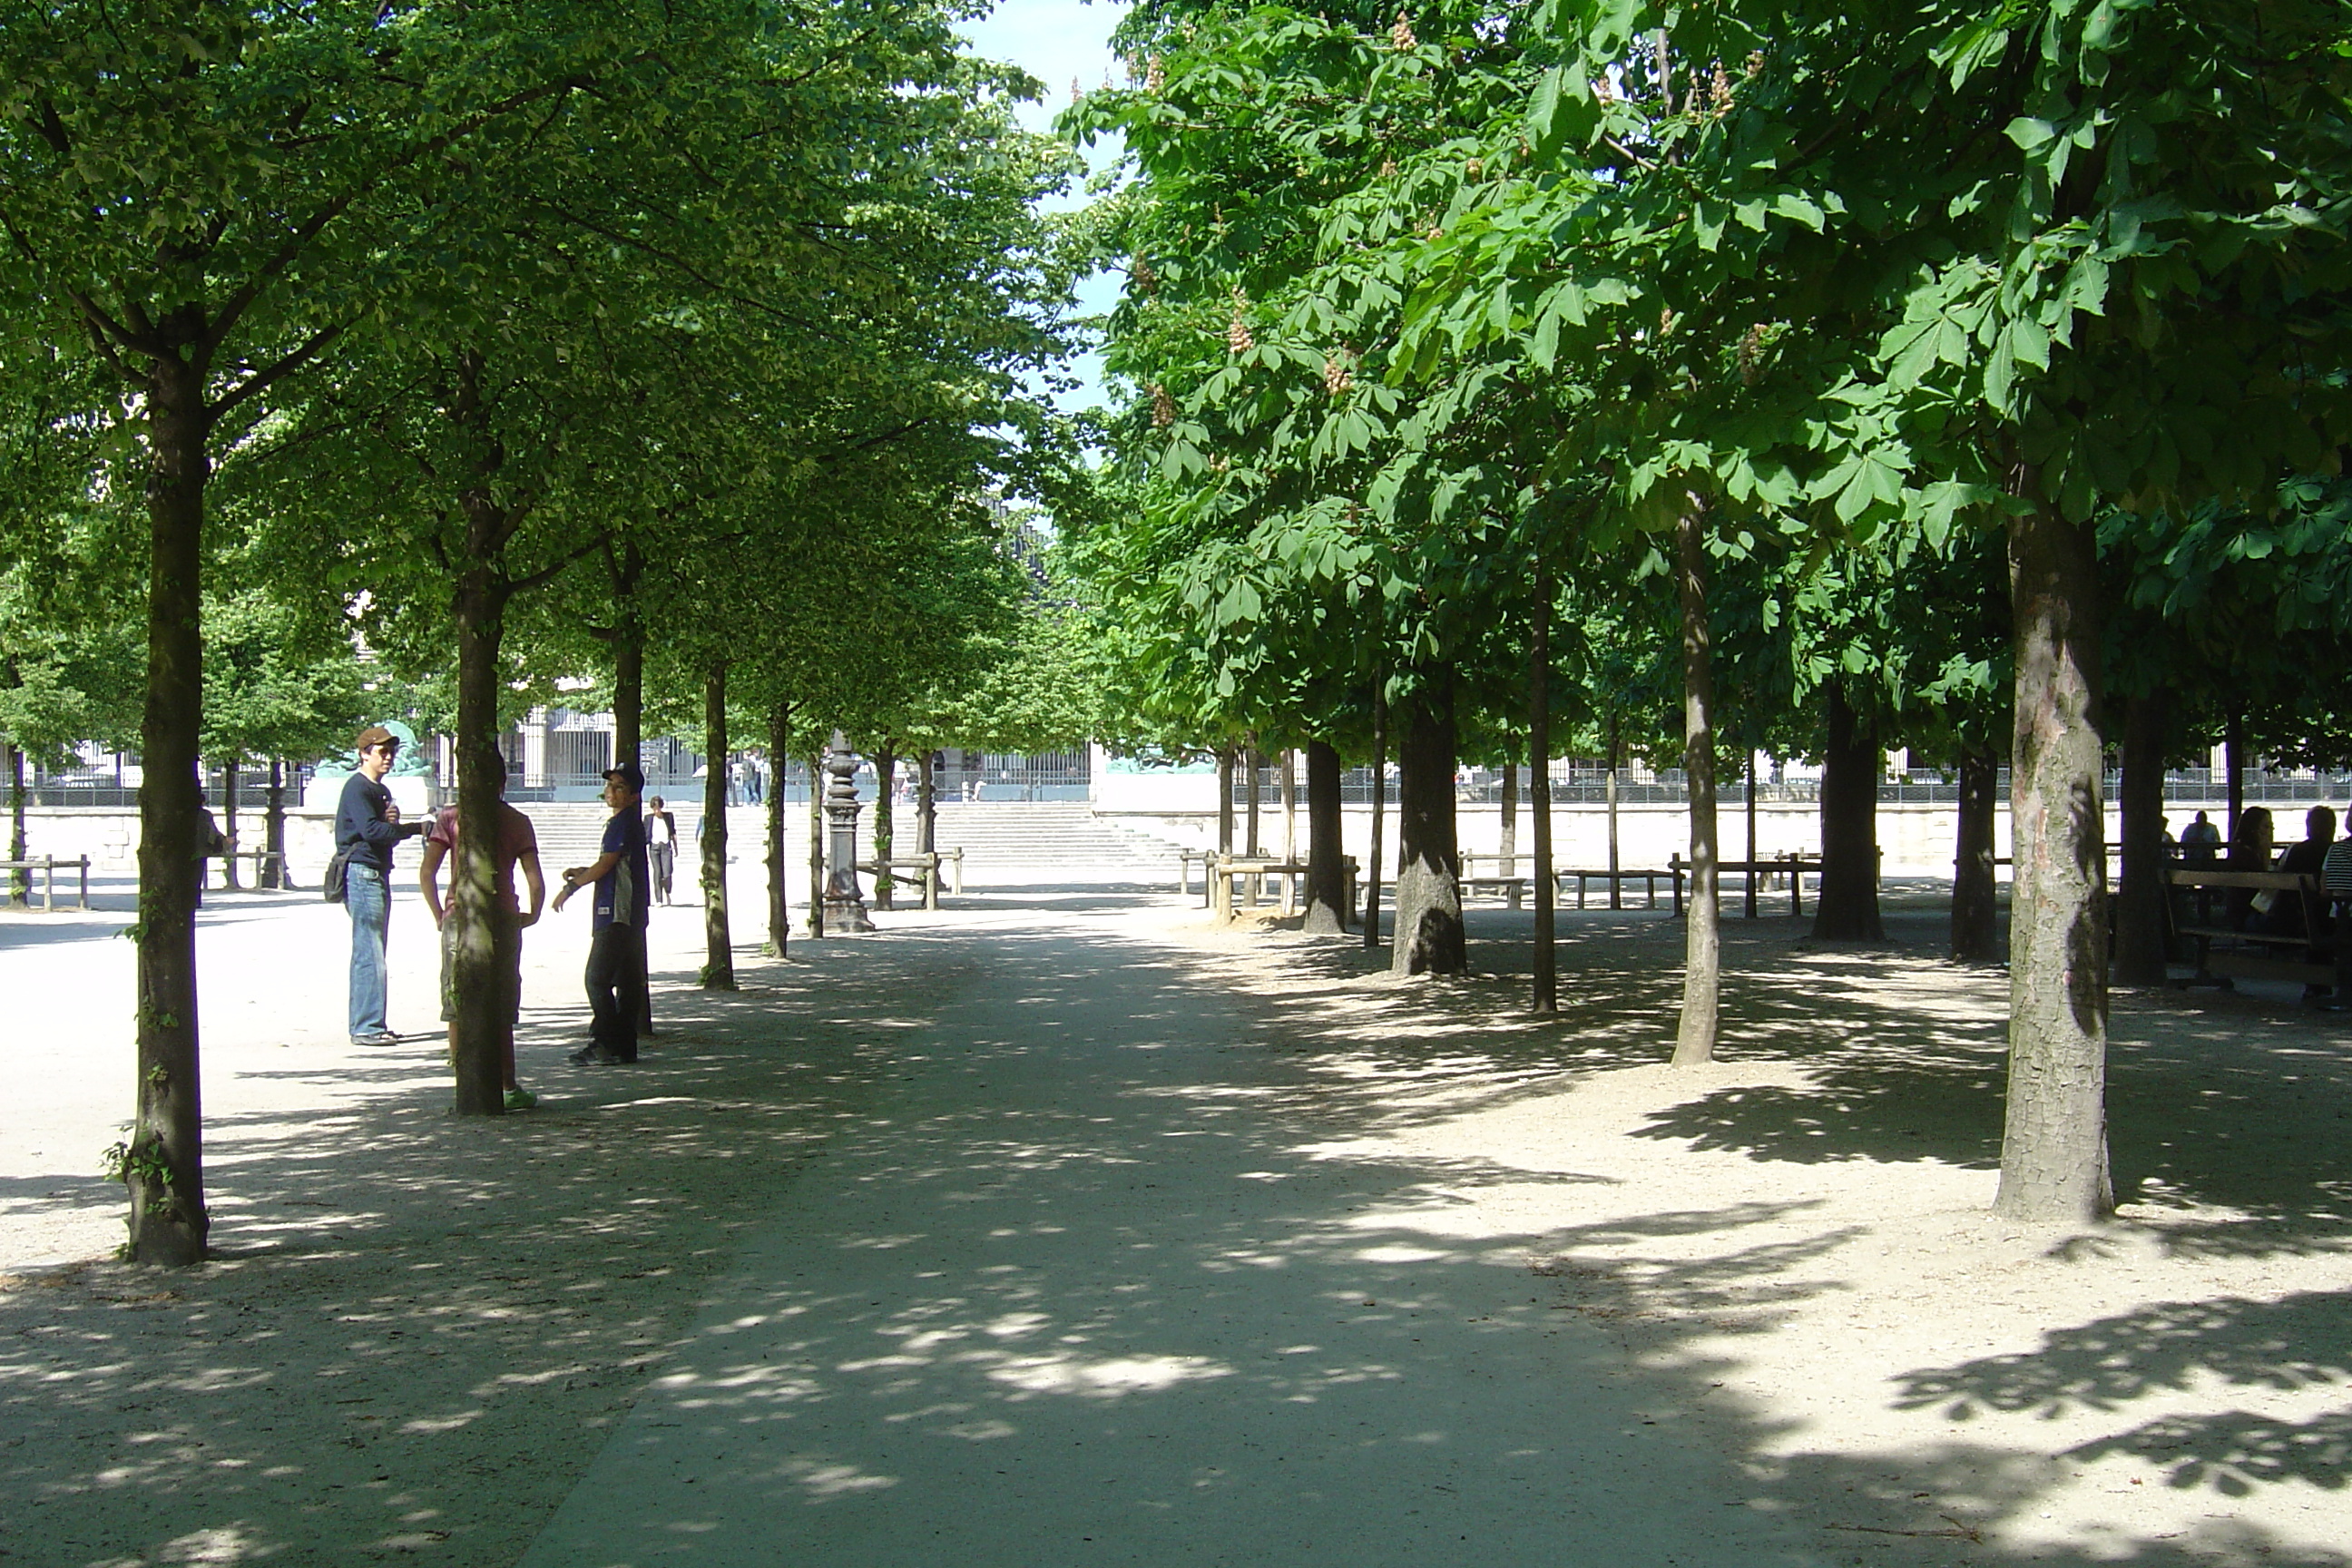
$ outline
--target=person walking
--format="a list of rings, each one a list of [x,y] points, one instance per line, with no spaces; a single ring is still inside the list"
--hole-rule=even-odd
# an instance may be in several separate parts
[[[674,872],[678,845],[674,815],[667,808],[664,797],[649,796],[646,801],[646,821],[652,897],[655,902],[666,906],[671,903]]]
[[[388,1027],[385,954],[388,939],[393,857],[399,841],[424,832],[426,824],[403,824],[398,805],[382,781],[394,766],[401,742],[387,728],[371,725],[357,736],[358,770],[346,780],[339,803],[335,831],[336,847],[344,857],[345,903],[352,931],[348,1000],[349,1037],[354,1045],[389,1045],[400,1037]]]
[[[499,932],[498,949],[506,958],[498,979],[500,987],[498,1009],[505,1110],[527,1110],[536,1104],[536,1097],[520,1088],[517,1078],[514,1037],[520,1012],[520,931],[539,921],[545,900],[545,887],[533,824],[522,812],[500,799],[498,805],[493,856],[494,919],[509,923],[510,930]],[[419,874],[420,890],[440,932],[441,1016],[449,1026],[449,1050],[455,1064],[457,998],[454,982],[456,924],[439,892],[439,868],[456,847],[461,827],[456,804],[437,811],[427,832]],[[514,882],[518,867],[530,893],[529,910],[521,909]],[[501,789],[507,777],[503,759],[498,759],[492,773]],[[451,893],[455,896],[455,869],[453,866]]]
[[[551,908],[560,913],[572,894],[583,886],[593,886],[592,936],[584,979],[592,1013],[592,1042],[569,1058],[576,1064],[606,1065],[635,1062],[639,1020],[647,1014],[646,963],[642,936],[651,904],[645,823],[639,810],[644,778],[637,765],[625,763],[604,773],[604,800],[613,813],[604,832],[599,858],[588,866],[566,869]]]

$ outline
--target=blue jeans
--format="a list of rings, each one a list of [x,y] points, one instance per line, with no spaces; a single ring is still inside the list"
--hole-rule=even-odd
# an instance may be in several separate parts
[[[390,891],[386,874],[373,867],[352,863],[346,868],[346,902],[352,931],[349,989],[349,1034],[355,1038],[386,1032],[387,983],[385,952],[388,938]]]

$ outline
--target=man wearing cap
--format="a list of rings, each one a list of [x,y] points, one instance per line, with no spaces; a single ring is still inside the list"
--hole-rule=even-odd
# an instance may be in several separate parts
[[[604,799],[613,814],[604,829],[599,858],[589,866],[566,869],[551,908],[560,913],[571,894],[582,886],[593,885],[592,942],[584,976],[592,1012],[592,1042],[571,1058],[574,1062],[597,1065],[635,1062],[638,1021],[646,1010],[646,979],[642,935],[651,909],[646,831],[639,806],[644,780],[636,764],[625,763],[604,772]]]
[[[426,824],[403,824],[397,805],[382,781],[393,767],[401,743],[388,729],[379,725],[367,728],[357,736],[358,771],[346,780],[340,801],[335,831],[336,848],[345,854],[345,904],[352,921],[352,939],[349,986],[349,1036],[354,1045],[384,1045],[397,1042],[386,1021],[387,993],[385,952],[388,935],[393,855],[400,840],[423,832]]]

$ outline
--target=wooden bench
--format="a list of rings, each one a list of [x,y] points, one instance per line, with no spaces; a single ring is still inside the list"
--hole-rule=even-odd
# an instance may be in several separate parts
[[[940,881],[942,866],[947,867],[951,882],[950,892],[961,897],[962,890],[962,847],[951,849],[891,857],[887,862],[877,858],[858,862],[855,869],[879,879],[887,877],[896,885],[922,889],[924,909],[937,910],[940,894]]]
[[[1236,905],[1234,887],[1238,879],[1247,884],[1246,902],[1240,907],[1254,909],[1259,908],[1264,881],[1270,875],[1285,878],[1282,910],[1286,914],[1295,910],[1297,879],[1306,877],[1309,869],[1308,862],[1265,857],[1254,858],[1217,856],[1209,865],[1206,889],[1209,903],[1222,921],[1233,919]],[[1353,857],[1342,857],[1343,889],[1341,905],[1343,918],[1356,907],[1359,866]]]
[[[293,889],[294,885],[286,874],[284,852],[263,849],[230,849],[215,858],[226,861],[248,860],[254,863],[254,890],[260,890],[266,885],[274,890]],[[267,874],[274,868],[277,873],[276,881],[267,881]]]
[[[1574,879],[1577,884],[1577,910],[1587,909],[1588,883],[1597,880],[1612,886],[1636,880],[1644,883],[1648,909],[1657,908],[1657,880],[1663,879],[1670,879],[1674,914],[1679,916],[1682,909],[1682,868],[1672,867],[1666,869],[1561,868],[1555,871],[1555,879],[1564,898],[1568,880]]]
[[[2253,871],[2173,864],[2166,866],[2168,925],[2177,943],[2189,952],[2195,972],[2183,984],[2210,984],[2230,990],[2237,979],[2280,981],[2352,991],[2352,944],[2319,934],[2330,906],[2315,874],[2268,870]],[[2266,892],[2300,900],[2305,919],[2303,934],[2284,934],[2203,922],[2194,916],[2184,917],[2185,894],[2202,890]]]
[[[55,872],[60,866],[79,871],[79,908],[89,910],[89,858],[85,856],[69,860],[60,860],[53,857],[44,857],[39,859],[0,860],[0,883],[8,886],[7,897],[13,897],[15,878],[10,873],[38,870],[43,873],[43,912],[55,912]]]

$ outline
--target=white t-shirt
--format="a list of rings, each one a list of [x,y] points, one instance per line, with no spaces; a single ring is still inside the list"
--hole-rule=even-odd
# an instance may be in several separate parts
[[[666,813],[647,815],[648,844],[657,847],[672,845],[675,837],[670,820]]]

